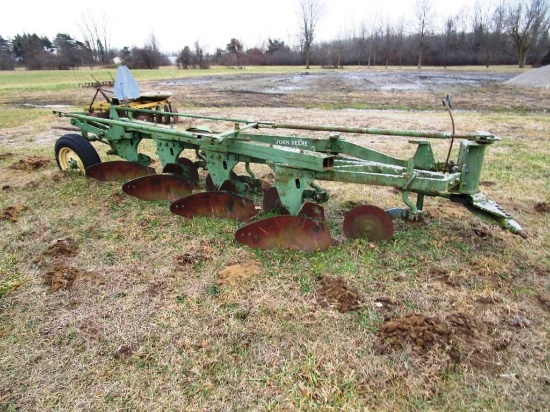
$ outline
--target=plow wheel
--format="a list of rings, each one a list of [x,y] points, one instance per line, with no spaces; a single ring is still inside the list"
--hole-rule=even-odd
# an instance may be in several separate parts
[[[124,161],[112,161],[96,164],[91,166],[86,169],[86,175],[101,181],[126,181],[149,175],[156,174],[155,169],[132,162]]]
[[[192,194],[192,184],[185,178],[181,176],[172,174],[156,174],[140,177],[132,180],[126,183],[122,186],[122,190],[129,195],[144,200],[164,200],[172,202],[188,195]]]
[[[101,163],[98,153],[88,140],[82,136],[77,134],[66,134],[58,139],[54,148],[57,163],[59,168],[64,171],[70,171],[72,170],[84,174],[86,169],[92,165]]]
[[[265,250],[276,249],[291,249],[309,252],[328,249],[334,242],[325,223],[307,217],[293,216],[274,216],[251,223],[241,228],[236,232],[235,237],[237,241],[248,246]]]
[[[252,200],[244,197],[224,192],[202,192],[187,196],[177,200],[171,204],[170,209],[173,213],[189,218],[197,216],[202,216],[233,219],[241,221],[246,221],[253,217],[258,213]]]
[[[345,236],[352,239],[367,239],[371,241],[376,241],[391,240],[394,232],[393,223],[391,217],[381,208],[371,205],[362,205],[354,208],[347,213],[344,220],[343,228]]]

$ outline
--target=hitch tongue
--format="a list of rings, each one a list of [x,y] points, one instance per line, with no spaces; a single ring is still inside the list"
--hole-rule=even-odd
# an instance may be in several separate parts
[[[528,235],[518,223],[495,202],[483,193],[479,192],[478,193],[472,194],[452,195],[450,198],[451,201],[465,205],[472,213],[482,218],[495,222],[505,229],[513,233],[518,235],[524,239],[527,239]]]

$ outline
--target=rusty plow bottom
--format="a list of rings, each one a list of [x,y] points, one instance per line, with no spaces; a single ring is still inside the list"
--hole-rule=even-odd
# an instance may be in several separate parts
[[[182,176],[170,174],[153,175],[143,176],[132,180],[126,183],[122,186],[122,190],[129,195],[144,200],[164,200],[172,202],[192,194],[192,183]]]
[[[144,176],[156,174],[155,169],[132,162],[124,161],[111,161],[96,164],[91,166],[86,169],[86,175],[101,181],[126,181]]]
[[[328,249],[334,242],[325,223],[307,217],[291,216],[274,216],[251,223],[239,229],[235,235],[235,239],[239,242],[248,246],[265,250],[274,249],[293,249],[308,252],[312,252],[318,250],[323,251]]]
[[[196,216],[202,216],[233,219],[241,221],[245,221],[250,219],[255,216],[258,212],[252,200],[241,196],[223,192],[201,192],[184,197],[173,202],[170,207],[171,212],[188,218],[192,218]]]

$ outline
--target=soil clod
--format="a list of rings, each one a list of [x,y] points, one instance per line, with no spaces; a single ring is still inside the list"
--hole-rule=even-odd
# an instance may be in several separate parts
[[[337,310],[342,313],[353,311],[363,307],[363,301],[359,294],[350,288],[341,277],[336,277],[325,275],[320,280],[316,289],[317,301],[322,307],[333,307]]]

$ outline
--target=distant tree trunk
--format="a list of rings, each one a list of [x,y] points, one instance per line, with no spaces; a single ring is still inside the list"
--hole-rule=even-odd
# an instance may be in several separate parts
[[[323,0],[300,0],[300,3],[298,12],[298,16],[300,23],[300,34],[305,60],[306,69],[310,69],[310,54],[312,45],[315,38],[316,27],[326,11],[326,6]]]
[[[416,25],[419,43],[418,44],[418,68],[422,68],[422,56],[424,52],[426,45],[426,38],[430,23],[431,25],[432,4],[431,0],[416,0],[415,3],[413,12],[416,19]]]
[[[110,43],[108,23],[107,18],[105,13],[99,18],[90,12],[87,14],[83,15],[80,27],[83,38],[86,45],[92,52],[96,63],[107,63],[107,57],[109,56],[110,48]]]

